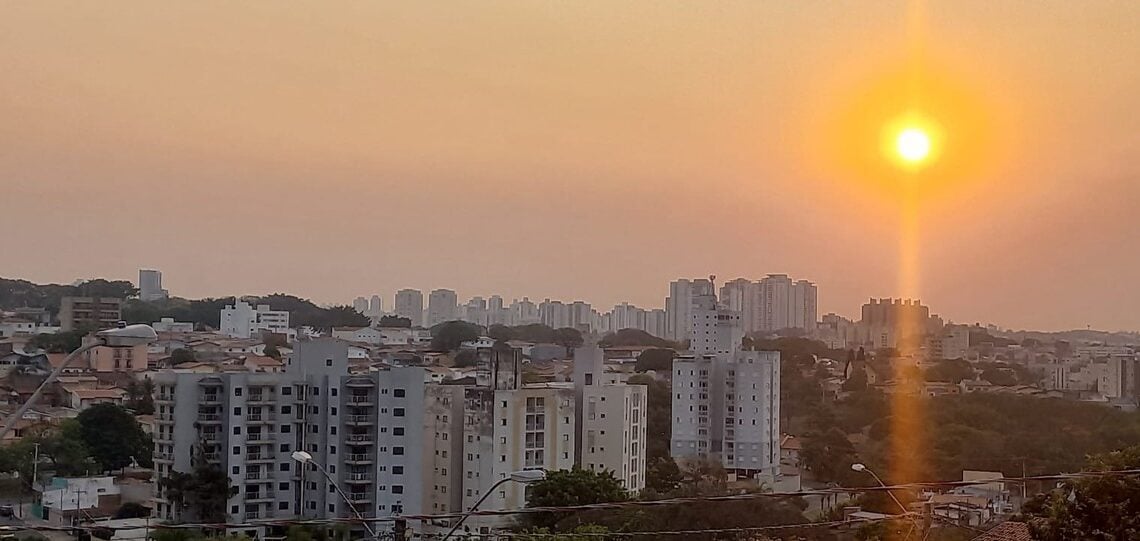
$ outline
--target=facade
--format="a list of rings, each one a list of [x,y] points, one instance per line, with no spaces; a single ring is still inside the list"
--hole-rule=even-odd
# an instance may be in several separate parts
[[[421,450],[432,447],[431,433],[426,435],[424,369],[417,367],[400,367],[364,374],[349,374],[347,344],[331,338],[299,342],[283,373],[227,373],[213,374],[164,372],[155,375],[156,395],[155,469],[159,479],[175,471],[189,472],[197,460],[219,465],[240,490],[226,502],[229,523],[240,523],[255,519],[352,517],[352,512],[316,468],[293,461],[290,453],[303,449],[328,470],[360,513],[368,518],[420,513],[429,496],[423,492],[425,471],[432,466]],[[155,516],[166,521],[181,518],[160,487],[155,494]]]
[[[150,325],[158,332],[171,332],[188,333],[194,331],[194,322],[178,322],[171,318],[163,317],[158,322],[154,322]]]
[[[168,298],[168,291],[162,288],[162,275],[161,271],[144,269],[139,271],[139,296],[140,300],[148,302],[163,300]]]
[[[779,471],[779,410],[780,354],[774,351],[742,351],[743,332],[739,313],[718,302],[716,296],[710,293],[695,296],[691,309],[690,336],[690,352],[677,357],[673,363],[672,386],[672,421],[671,455],[676,458],[708,457],[717,460],[728,470],[741,475],[774,478]]]
[[[402,317],[410,319],[413,327],[419,327],[424,325],[424,307],[423,294],[419,290],[411,289],[402,289],[396,293],[394,309],[396,315]]]
[[[784,274],[771,274],[758,282],[760,310],[758,316],[758,330],[773,331],[784,329],[799,329],[814,330],[817,322],[817,290],[814,284],[805,280],[794,281]]]
[[[363,315],[369,313],[369,303],[368,299],[362,296],[357,296],[353,301],[352,305],[354,310],[359,313]]]
[[[261,331],[265,331],[282,334],[287,334],[289,330],[289,312],[271,310],[269,305],[258,305],[254,307],[243,301],[236,301],[234,305],[227,305],[220,312],[220,332],[229,336],[237,338],[249,338],[255,336]]]
[[[454,291],[447,289],[436,289],[429,294],[426,326],[431,327],[444,322],[453,321],[459,319],[457,295]]]
[[[384,314],[383,299],[378,295],[372,295],[369,302],[368,311],[364,314],[378,318]]]
[[[577,444],[574,464],[581,468],[596,471],[610,471],[622,484],[625,489],[635,493],[645,488],[645,462],[647,390],[644,385],[630,385],[620,382],[618,374],[605,372],[604,353],[596,344],[587,344],[574,351],[575,429],[575,440]]]
[[[478,325],[485,326],[489,326],[488,309],[488,305],[485,299],[477,296],[469,300],[463,307],[462,320]]]
[[[83,329],[99,330],[115,327],[121,319],[121,311],[122,299],[105,297],[62,297],[59,315],[61,331],[65,332]]]
[[[515,326],[539,323],[541,319],[538,306],[527,297],[520,300],[514,300],[510,306],[508,317],[509,324]]]

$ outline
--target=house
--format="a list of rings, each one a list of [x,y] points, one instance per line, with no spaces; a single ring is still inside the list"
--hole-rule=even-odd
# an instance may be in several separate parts
[[[793,435],[785,434],[782,438],[780,444],[780,464],[798,467],[800,464],[800,457],[802,450],[802,442]]]
[[[67,398],[69,407],[82,411],[94,405],[106,403],[121,405],[125,402],[126,391],[120,388],[104,388],[72,387],[64,386],[63,388]]]
[[[994,515],[991,505],[991,500],[985,497],[965,494],[936,494],[931,497],[929,502],[933,516],[942,518],[949,522],[963,526],[972,527],[980,526],[989,522]]]
[[[278,373],[284,370],[284,363],[281,361],[272,357],[255,355],[249,355],[242,358],[244,366],[252,372],[261,372]]]
[[[1002,523],[973,539],[973,541],[1032,541],[1032,536],[1028,524],[1023,522],[1008,521]]]
[[[116,485],[113,477],[65,478],[54,478],[47,486],[40,488],[39,504],[33,505],[33,515],[50,523],[69,526],[75,519],[86,520],[93,517],[110,517],[120,507],[122,499],[120,487]]]
[[[495,343],[495,340],[486,336],[481,336],[475,340],[465,341],[460,344],[460,348],[472,350],[485,349],[493,347]]]
[[[360,342],[373,345],[379,345],[384,344],[384,333],[382,329],[377,329],[370,327],[334,327],[332,331],[332,337],[351,342]]]

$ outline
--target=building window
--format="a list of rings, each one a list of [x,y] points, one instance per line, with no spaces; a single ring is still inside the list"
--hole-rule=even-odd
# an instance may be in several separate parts
[[[393,436],[404,436],[404,427],[393,427]],[[448,433],[442,433],[442,439],[447,440]]]
[[[338,389],[336,388],[331,388],[330,391],[330,395],[336,397],[334,396],[338,396]]]
[[[284,414],[290,414],[291,412],[291,406],[287,405],[283,405],[282,407],[281,405],[281,413]]]
[[[332,367],[333,365],[333,360],[331,359],[326,359],[326,367]]]
[[[241,407],[234,407],[233,410],[233,415],[236,416],[240,416],[241,414]]]
[[[240,450],[241,450],[240,446],[234,446],[232,449],[232,455],[240,455]]]
[[[288,452],[289,450],[289,445],[287,444],[280,444],[279,449],[280,452]]]
[[[278,490],[285,491],[289,490],[291,485],[287,482],[282,482],[278,484]]]
[[[392,466],[391,474],[396,475],[402,475],[404,472],[404,467],[402,466]]]
[[[288,510],[289,508],[289,502],[287,502],[281,501],[283,502],[278,502],[278,509],[281,510]],[[287,490],[287,488],[283,488],[280,490]]]
[[[331,407],[330,410],[330,415],[335,416],[337,415],[337,407]]]
[[[405,415],[405,409],[403,408],[394,408],[393,411],[393,416],[398,417],[404,417]]]
[[[282,472],[289,472],[290,470],[290,464],[288,463],[280,463],[279,466],[279,471]]]
[[[240,474],[240,466],[232,466],[231,471],[234,475]]]
[[[392,493],[397,494],[402,494],[403,492],[403,486],[401,485],[393,485],[391,488]]]
[[[234,390],[234,396],[238,396],[238,397],[242,396],[242,392],[243,392],[241,387],[235,387]]]
[[[393,447],[392,449],[393,455],[404,455],[404,448],[402,447]]]
[[[399,398],[405,397],[405,390],[403,389],[394,389],[393,392],[393,396]]]
[[[241,428],[240,426],[237,426],[233,427],[233,434],[236,435],[240,435],[241,433]]]
[[[280,430],[281,433],[290,433],[291,431],[291,425],[281,425]]]
[[[285,396],[287,396],[291,395],[292,388],[288,386],[281,388],[281,394]]]

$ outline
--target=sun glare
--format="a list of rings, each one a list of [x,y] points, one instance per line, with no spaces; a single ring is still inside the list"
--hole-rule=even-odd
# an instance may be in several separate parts
[[[900,132],[896,139],[896,151],[903,160],[914,163],[920,162],[926,159],[930,153],[931,144],[930,137],[922,130],[918,128],[907,128]]]

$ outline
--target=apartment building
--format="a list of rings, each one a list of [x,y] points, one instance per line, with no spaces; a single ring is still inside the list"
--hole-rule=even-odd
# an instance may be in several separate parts
[[[264,331],[281,334],[289,334],[289,312],[272,310],[269,305],[259,305],[255,307],[244,301],[238,301],[233,305],[228,305],[220,310],[220,332],[229,336],[237,338],[248,338],[253,337]]]
[[[742,351],[743,332],[739,313],[720,303],[712,293],[694,295],[690,317],[691,351],[675,358],[672,369],[672,418],[671,455],[676,458],[702,457],[717,460],[728,470],[742,476],[774,478],[778,474],[779,458],[779,388],[780,354],[775,351]]]
[[[106,297],[62,297],[61,302],[59,316],[61,331],[66,332],[82,329],[98,330],[115,327],[121,319],[121,311],[122,299]]]
[[[402,289],[395,294],[394,311],[397,316],[407,318],[411,321],[413,327],[418,327],[423,326],[424,320],[424,304],[423,295],[421,291],[413,289]]]
[[[448,289],[435,289],[429,294],[426,326],[431,327],[444,322],[458,320],[459,316],[458,301],[456,292]]]
[[[624,488],[635,493],[645,487],[645,471],[646,417],[648,400],[646,386],[620,383],[618,374],[605,372],[604,353],[594,342],[575,349],[574,355],[575,425],[575,439],[578,443],[575,455],[575,465],[581,468],[596,471],[610,471],[621,481]]]
[[[306,451],[329,472],[358,511],[367,518],[420,513],[429,497],[424,492],[424,474],[434,466],[422,451],[434,444],[427,419],[423,368],[398,366],[384,371],[356,374],[348,372],[348,344],[328,338],[297,342],[284,372],[203,374],[165,372],[154,375],[156,386],[155,476],[160,479],[174,471],[189,472],[199,460],[218,465],[239,490],[225,501],[229,522],[240,523],[262,519],[351,517],[353,512],[314,465],[303,465],[290,458],[293,451]],[[194,518],[177,516],[179,512],[160,487],[155,494],[155,513],[159,519]],[[269,527],[256,525],[238,530],[257,535],[267,535]]]

